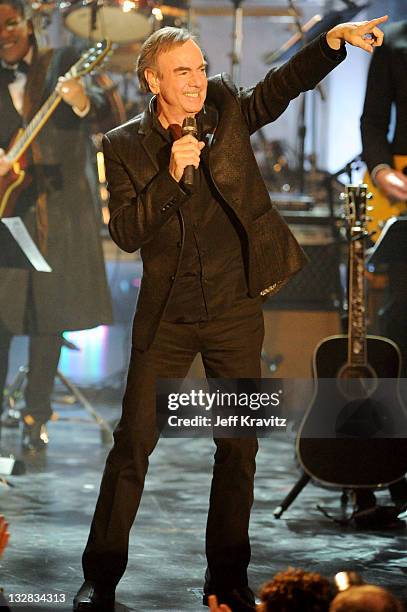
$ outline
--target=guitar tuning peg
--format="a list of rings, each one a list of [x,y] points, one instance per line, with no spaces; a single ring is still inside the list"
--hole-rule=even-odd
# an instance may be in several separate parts
[[[374,197],[372,193],[370,192],[369,191],[366,195],[366,199],[370,200],[371,199]]]
[[[346,199],[346,194],[343,192],[341,192],[339,196],[339,199],[343,201],[344,200]]]
[[[367,206],[366,209],[369,213],[370,212],[374,210],[374,206]]]

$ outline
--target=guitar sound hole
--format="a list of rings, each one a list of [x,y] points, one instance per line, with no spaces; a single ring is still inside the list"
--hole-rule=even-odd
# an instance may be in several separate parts
[[[340,392],[348,399],[362,399],[368,397],[373,394],[377,387],[378,382],[376,373],[370,365],[351,365],[345,364],[339,371],[337,375],[337,381]]]

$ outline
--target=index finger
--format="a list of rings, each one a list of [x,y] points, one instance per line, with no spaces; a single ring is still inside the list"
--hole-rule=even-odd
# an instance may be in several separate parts
[[[388,19],[388,15],[384,15],[384,16],[371,20],[367,22],[361,27],[361,31],[363,32],[367,32],[374,28],[376,26],[387,21]]]

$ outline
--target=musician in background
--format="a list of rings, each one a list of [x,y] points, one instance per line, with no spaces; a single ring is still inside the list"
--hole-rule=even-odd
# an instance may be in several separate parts
[[[106,279],[96,211],[87,178],[91,167],[87,156],[88,133],[86,127],[88,120],[97,110],[104,111],[104,101],[97,91],[88,92],[80,80],[60,78],[78,58],[72,49],[38,49],[31,21],[26,16],[22,0],[0,0],[0,176],[6,176],[11,167],[4,155],[18,129],[27,124],[56,86],[62,101],[27,151],[28,172],[32,183],[20,193],[13,214],[21,217],[33,239],[52,269],[50,273],[34,271],[5,228],[1,227],[0,272],[0,398],[2,398],[8,367],[8,355],[12,336],[21,334],[30,336],[28,381],[25,391],[25,407],[23,411],[23,448],[35,452],[44,447],[43,428],[52,415],[50,399],[60,354],[62,334],[65,330],[85,329],[111,322],[111,304]]]
[[[387,28],[383,45],[375,49],[370,65],[364,106],[361,122],[361,131],[363,147],[363,157],[373,181],[386,197],[394,201],[407,201],[407,176],[393,166],[393,155],[407,155],[407,21],[390,24]],[[402,369],[401,376],[407,377],[407,253],[404,253],[405,260],[399,259],[389,262],[388,270],[389,280],[389,300],[380,313],[381,333],[395,342],[400,348],[402,360]],[[372,491],[357,491],[357,507],[364,513],[360,516],[364,527],[380,527],[384,523],[397,526],[395,516],[385,512],[383,508],[375,507],[375,497]],[[403,480],[390,487],[392,498],[397,507],[401,510],[407,503],[407,482]],[[389,131],[392,121],[392,106],[396,109],[396,122],[393,136],[389,139]],[[371,514],[365,511],[370,508]]]
[[[393,167],[393,155],[407,155],[407,79],[406,64],[407,42],[407,21],[394,23],[388,26],[385,43],[375,50],[370,66],[363,114],[361,120],[361,129],[363,148],[363,156],[373,181],[380,189],[385,196],[394,201],[407,201],[407,176]],[[382,313],[382,334],[397,342],[402,354],[402,376],[407,377],[407,320],[405,314],[407,303],[407,253],[405,261],[392,261],[389,267],[389,277],[391,298]],[[388,138],[391,121],[393,104],[396,111],[396,123],[392,139]],[[380,82],[380,96],[377,91],[377,82]]]

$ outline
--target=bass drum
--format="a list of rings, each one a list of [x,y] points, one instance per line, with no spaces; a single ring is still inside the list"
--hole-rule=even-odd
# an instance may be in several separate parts
[[[103,5],[99,6],[97,0],[78,0],[70,2],[64,2],[62,12],[65,27],[79,37],[90,40],[97,41],[107,37],[112,43],[124,44],[138,40],[144,40],[152,32],[154,18],[151,13],[155,3],[150,0],[104,0]]]

